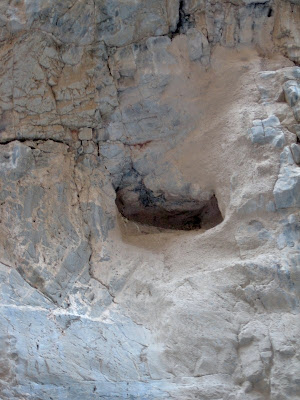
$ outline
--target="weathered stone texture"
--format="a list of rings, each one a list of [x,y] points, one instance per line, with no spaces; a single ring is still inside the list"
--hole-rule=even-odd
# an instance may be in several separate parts
[[[298,0],[165,0],[17,0],[2,0],[0,6],[0,230],[0,398],[4,400],[162,399],[241,400],[297,400],[300,396],[299,368],[300,218],[300,4]]]

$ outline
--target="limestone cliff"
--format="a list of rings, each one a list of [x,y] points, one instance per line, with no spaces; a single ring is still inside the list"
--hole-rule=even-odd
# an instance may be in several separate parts
[[[225,400],[296,400],[300,398],[300,219],[300,0],[1,0],[0,5],[0,319],[0,398],[4,400],[176,399]]]

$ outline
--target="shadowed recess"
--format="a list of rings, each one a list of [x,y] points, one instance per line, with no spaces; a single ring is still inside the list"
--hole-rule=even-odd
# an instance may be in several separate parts
[[[125,189],[116,190],[116,204],[118,209],[122,216],[132,221],[145,225],[154,226],[159,228],[179,230],[186,230],[209,229],[214,227],[222,222],[223,218],[219,209],[217,199],[214,194],[208,201],[197,202],[193,200],[171,201],[167,201],[163,196],[155,197],[151,191],[144,189],[132,192]]]

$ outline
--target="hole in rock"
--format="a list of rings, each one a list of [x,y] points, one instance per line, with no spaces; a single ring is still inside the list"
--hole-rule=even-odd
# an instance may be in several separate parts
[[[197,201],[184,199],[181,201],[168,201],[163,196],[155,197],[150,190],[140,189],[134,189],[136,190],[116,189],[116,204],[118,209],[122,216],[131,221],[144,225],[153,226],[159,228],[177,230],[185,230],[210,229],[221,223],[223,220],[218,204],[217,199],[214,194],[209,200],[196,202]]]

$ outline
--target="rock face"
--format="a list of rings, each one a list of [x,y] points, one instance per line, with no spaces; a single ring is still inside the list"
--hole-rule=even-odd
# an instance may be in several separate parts
[[[296,0],[165,0],[2,0],[0,6],[0,298],[0,398],[4,400],[166,399],[237,400],[295,400],[300,398],[300,212],[300,2]]]

